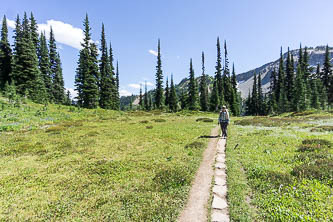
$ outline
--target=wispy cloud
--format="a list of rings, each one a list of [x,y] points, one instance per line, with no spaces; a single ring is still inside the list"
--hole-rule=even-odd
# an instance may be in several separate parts
[[[120,96],[130,96],[133,94],[128,91],[123,89],[119,91]]]
[[[71,99],[75,99],[73,98],[77,97],[78,94],[77,91],[76,91],[72,88],[66,88],[66,91],[69,91],[71,96]]]
[[[154,86],[154,84],[148,81],[146,82],[141,82],[139,83],[143,85],[147,84],[147,86]]]
[[[129,86],[129,87],[137,89],[140,89],[140,84],[132,83],[127,85]]]
[[[46,34],[46,38],[49,39],[50,28],[52,27],[56,41],[60,43],[80,50],[82,48],[81,43],[83,41],[84,35],[83,30],[80,28],[75,27],[70,24],[64,22],[51,19],[52,20],[47,20],[46,23],[38,24],[38,32],[45,32]],[[8,19],[7,18],[7,23],[10,28],[15,28],[15,21]],[[100,42],[96,41],[94,42],[97,44]]]
[[[15,26],[15,21],[13,20],[7,19],[7,26],[13,29],[14,29],[16,25]]]
[[[149,53],[155,56],[158,56],[158,52],[155,51],[151,49],[150,51],[149,49]]]

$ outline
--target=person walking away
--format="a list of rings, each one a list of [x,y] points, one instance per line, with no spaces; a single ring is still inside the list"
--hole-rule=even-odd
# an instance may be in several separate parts
[[[222,106],[222,108],[219,115],[219,119],[218,124],[220,124],[221,129],[222,133],[222,137],[225,138],[227,138],[227,127],[229,123],[229,113],[227,109],[226,110],[226,106]]]

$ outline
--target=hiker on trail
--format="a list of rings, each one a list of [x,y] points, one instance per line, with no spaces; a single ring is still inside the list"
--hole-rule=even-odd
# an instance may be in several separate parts
[[[226,106],[222,106],[222,108],[220,112],[219,117],[218,124],[220,124],[222,132],[222,137],[226,138],[227,136],[227,127],[229,123],[229,113],[227,109],[226,110]]]

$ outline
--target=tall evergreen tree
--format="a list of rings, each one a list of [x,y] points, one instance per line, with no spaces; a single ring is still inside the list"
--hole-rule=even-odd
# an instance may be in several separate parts
[[[234,64],[233,63],[232,71],[232,75],[231,79],[232,87],[235,89],[237,89],[237,82],[235,70]]]
[[[38,51],[39,63],[39,67],[41,74],[43,80],[47,91],[48,101],[52,102],[53,100],[53,93],[52,89],[53,89],[51,72],[50,69],[50,65],[49,52],[46,40],[45,34],[41,32],[40,37]]]
[[[216,68],[215,74],[215,78],[217,82],[217,87],[219,98],[219,104],[217,105],[222,105],[224,102],[224,93],[223,88],[222,71],[222,61],[221,54],[220,41],[218,36],[217,41],[217,45],[216,43],[217,49],[217,60],[215,68]]]
[[[99,104],[101,108],[106,109],[112,109],[113,107],[113,100],[112,102],[113,96],[113,88],[112,90],[113,85],[110,60],[109,58],[107,45],[105,35],[104,24],[102,24],[101,39],[101,45],[100,49],[101,55],[99,63],[100,78],[99,85],[100,89],[99,98]]]
[[[285,88],[287,96],[288,101],[290,101],[292,100],[294,85],[294,80],[293,65],[291,61],[291,56],[290,51],[288,46],[287,60],[286,63],[286,73],[285,84]]]
[[[259,73],[257,83],[258,83],[257,90],[258,90],[257,95],[258,100],[257,104],[258,108],[258,114],[263,115],[265,114],[264,99],[262,88],[261,77],[261,73]]]
[[[150,109],[149,104],[149,100],[147,88],[147,83],[145,80],[145,87],[144,102],[144,107],[146,111],[149,111]]]
[[[220,98],[218,90],[218,81],[216,77],[214,79],[213,86],[210,98],[210,104],[209,102],[210,111],[214,112],[218,110],[220,102],[219,100]]]
[[[119,87],[119,65],[117,60],[116,73],[116,89],[115,104],[115,109],[119,110],[120,106],[120,102]]]
[[[251,100],[250,105],[251,103],[251,114],[256,115],[260,114],[259,113],[259,103],[258,92],[257,77],[256,73],[254,73],[253,80],[253,84]]]
[[[81,42],[82,48],[79,54],[79,58],[77,71],[75,79],[75,84],[78,95],[77,99],[78,101],[78,105],[82,106],[86,108],[96,108],[98,103],[98,76],[97,53],[97,49],[95,44],[91,43],[91,36],[88,16],[87,13],[84,22],[84,38],[82,44]]]
[[[307,107],[307,106],[306,86],[303,75],[303,71],[302,64],[300,63],[298,63],[296,75],[294,92],[293,107],[294,110],[297,111],[302,111],[306,109]]]
[[[320,103],[318,89],[317,79],[312,79],[311,82],[311,87],[312,91],[311,98],[311,107],[315,109],[319,109],[320,107]]]
[[[279,63],[278,76],[278,80],[276,90],[276,98],[278,102],[280,98],[280,95],[283,88],[284,90],[285,79],[284,66],[283,62],[282,47],[281,47]]]
[[[200,106],[202,111],[208,111],[208,89],[206,76],[205,71],[205,63],[204,52],[202,52],[202,74],[200,84]]]
[[[8,34],[7,21],[6,16],[4,16],[2,22],[1,34],[0,47],[0,89],[4,89],[5,84],[6,82],[11,83],[11,77],[10,77],[12,70],[12,63],[11,65],[12,59],[12,52],[8,38]]]
[[[170,100],[169,102],[170,92],[168,80],[168,76],[166,80],[165,95],[165,106],[168,107],[169,107],[169,104]]]
[[[115,74],[113,62],[114,60],[112,47],[110,41],[109,53],[110,67],[111,71],[112,87],[112,102],[113,105],[112,109],[115,110],[119,110],[120,106],[119,92],[118,87],[119,89],[119,79],[118,80],[116,75],[115,77]],[[118,76],[119,78],[119,73],[118,72]]]
[[[29,98],[36,102],[43,103],[47,101],[47,95],[44,83],[41,77],[38,65],[38,60],[35,47],[31,37],[30,24],[25,12],[23,20],[21,27],[18,21],[16,27],[17,28],[16,33],[14,47],[14,56],[13,63],[14,61],[13,72],[13,79],[17,85],[17,90],[21,95],[28,94]]]
[[[59,104],[63,104],[65,101],[65,91],[63,75],[62,70],[61,62],[59,53],[57,53],[56,60],[56,70],[53,81],[53,98],[55,103]]]
[[[39,37],[37,21],[35,19],[32,12],[31,11],[30,20],[30,29],[32,41],[35,48],[37,50],[39,42]]]
[[[173,75],[171,75],[171,81],[170,90],[169,107],[170,111],[175,112],[177,111],[178,105],[178,100],[175,87],[173,79]]]
[[[138,104],[140,109],[143,109],[144,105],[143,97],[142,90],[142,86],[140,83],[139,101],[139,103]]]
[[[230,77],[229,62],[228,58],[228,54],[226,40],[224,42],[224,75],[227,75],[225,76]]]
[[[324,86],[328,89],[330,85],[330,79],[332,76],[332,66],[330,62],[329,48],[327,44],[325,51],[325,57],[323,65],[323,69],[320,77],[322,81]]]
[[[187,94],[184,92],[184,89],[181,89],[180,100],[181,109],[186,109],[188,106],[187,102],[188,102]]]
[[[156,82],[155,99],[155,105],[157,109],[161,109],[163,105],[163,81],[162,64],[161,60],[160,43],[160,38],[158,41],[158,53],[157,58],[156,75]]]
[[[197,85],[196,83],[194,71],[192,63],[192,59],[190,59],[190,72],[188,90],[188,106],[190,110],[196,110],[199,108],[198,101],[198,94]]]

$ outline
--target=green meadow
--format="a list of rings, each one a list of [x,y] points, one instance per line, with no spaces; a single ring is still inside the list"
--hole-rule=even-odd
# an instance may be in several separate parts
[[[2,99],[0,107],[2,107],[0,124],[0,221],[71,221],[175,221],[186,200],[194,175],[201,161],[202,154],[209,139],[199,137],[209,135],[216,122],[206,118],[216,116],[211,114],[185,112],[176,114],[171,114],[156,112],[124,112],[106,111],[101,109],[91,110],[55,105],[46,106],[29,103],[14,107]]]
[[[333,116],[332,112],[307,111],[302,113],[287,114],[275,117],[255,117],[235,118],[231,125],[230,136],[227,145],[228,187],[228,199],[230,206],[230,213],[232,221],[333,221]]]
[[[208,141],[206,137],[216,125],[216,114],[185,111],[173,114],[158,111],[146,112],[137,111],[129,112],[110,111],[99,109],[91,110],[59,105],[38,105],[27,101],[19,104],[9,104],[6,99],[0,97],[0,221],[175,221],[186,202],[190,187]],[[229,212],[232,221],[332,221],[333,215],[333,117],[331,112],[306,111],[302,113],[291,113],[273,117],[232,117],[227,144],[227,163]]]

